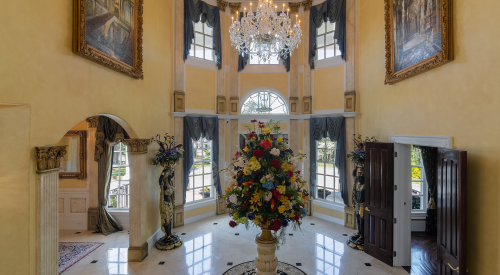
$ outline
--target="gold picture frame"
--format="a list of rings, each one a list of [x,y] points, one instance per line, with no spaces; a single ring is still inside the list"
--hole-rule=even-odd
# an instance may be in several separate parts
[[[143,79],[143,72],[142,68],[143,58],[142,47],[143,27],[143,0],[104,1],[102,0],[74,0],[73,48],[73,52],[78,55],[136,79]],[[87,30],[87,21],[93,30]],[[114,56],[110,55],[111,52]]]
[[[79,162],[78,166],[79,170],[78,172],[59,172],[59,178],[68,179],[86,179],[87,177],[86,165],[87,159],[87,131],[68,131],[63,137],[78,137],[78,155],[74,157],[78,158]],[[66,156],[69,156],[68,150],[71,150],[71,148],[66,148],[67,153]]]
[[[453,34],[452,21],[453,17],[452,8],[452,0],[441,0],[423,1],[425,7],[420,7],[424,11],[413,17],[406,10],[413,10],[418,7],[413,7],[413,3],[408,7],[403,6],[406,0],[384,0],[385,6],[386,73],[385,80],[385,85],[391,85],[417,75],[428,71],[452,61],[454,57],[453,48]],[[421,43],[430,43],[432,47],[427,51],[433,54],[427,58],[425,54],[411,56],[404,59],[400,58],[406,55],[405,48],[412,50],[417,48]],[[410,38],[421,39],[421,41],[408,41]],[[410,24],[406,25],[406,17],[410,18]],[[413,36],[408,35],[405,37],[406,33],[413,34]],[[395,60],[399,57],[398,61],[397,66]],[[394,40],[398,39],[397,44]],[[395,15],[397,21],[395,24]]]

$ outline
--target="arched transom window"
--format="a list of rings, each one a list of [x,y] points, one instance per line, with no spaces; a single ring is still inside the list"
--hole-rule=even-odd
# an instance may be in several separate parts
[[[244,102],[241,108],[241,113],[244,114],[288,114],[288,110],[287,105],[285,101],[281,96],[276,93],[269,91],[259,91],[249,96]]]

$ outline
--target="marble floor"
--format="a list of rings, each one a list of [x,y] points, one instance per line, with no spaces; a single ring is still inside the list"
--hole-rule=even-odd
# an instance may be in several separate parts
[[[228,224],[230,220],[229,215],[211,217],[173,229],[183,239],[184,245],[176,250],[168,251],[159,251],[153,247],[143,262],[127,262],[128,232],[122,232],[109,235],[93,234],[89,230],[78,234],[71,230],[60,230],[60,242],[103,242],[106,243],[62,274],[67,275],[81,275],[85,274],[104,275],[110,274],[165,275],[222,275],[230,266],[228,264],[236,265],[243,262],[254,260],[256,253],[255,235],[260,231],[256,228],[252,228],[248,231],[241,225],[236,228],[230,228]],[[302,226],[302,232],[288,230],[287,242],[277,251],[278,260],[292,265],[301,264],[298,268],[310,275],[383,275],[389,274],[400,275],[409,274],[401,267],[393,268],[386,265],[363,252],[350,249],[345,244],[346,238],[343,234],[351,235],[354,231],[337,224],[314,217],[306,217]],[[90,263],[95,259],[97,263]]]

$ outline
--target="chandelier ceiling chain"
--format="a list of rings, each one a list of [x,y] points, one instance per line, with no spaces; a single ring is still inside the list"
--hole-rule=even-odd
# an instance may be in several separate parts
[[[283,4],[283,9],[280,15],[277,11],[277,6],[272,4],[272,0],[259,0],[256,12],[252,12],[252,3],[250,3],[250,9],[247,13],[245,6],[241,20],[239,20],[239,12],[237,12],[236,21],[232,16],[232,23],[229,30],[231,42],[231,45],[236,47],[239,54],[256,55],[262,61],[266,62],[272,57],[281,58],[286,59],[299,45],[301,41],[302,32],[299,21],[296,14],[297,21],[292,28],[289,9],[285,12],[285,4]]]

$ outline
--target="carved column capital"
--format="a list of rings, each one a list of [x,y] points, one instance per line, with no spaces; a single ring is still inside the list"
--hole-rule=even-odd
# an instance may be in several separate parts
[[[41,174],[50,171],[57,169],[58,171],[60,168],[60,159],[66,155],[66,149],[67,145],[63,146],[49,146],[35,147],[35,151],[37,159],[37,173]]]
[[[127,150],[128,152],[141,153],[146,153],[147,151],[147,146],[153,141],[150,139],[126,139],[122,142],[127,146]]]
[[[231,10],[231,13],[236,13],[241,7],[241,3],[229,3],[229,6]]]
[[[99,118],[99,116],[93,116],[88,118],[87,117],[86,121],[88,124],[88,128],[96,128],[98,124]]]
[[[224,12],[228,4],[228,2],[226,1],[221,0],[217,0],[217,5],[220,10],[220,11]]]
[[[306,0],[302,2],[301,1],[303,8],[304,6],[304,11],[305,11],[309,10],[312,5],[312,2],[314,1],[310,0]]]
[[[299,8],[301,3],[299,2],[292,2],[288,3],[288,5],[290,9],[291,12],[294,13],[299,11]]]

